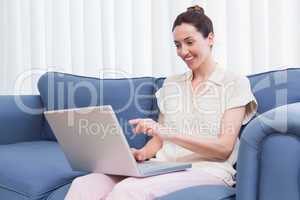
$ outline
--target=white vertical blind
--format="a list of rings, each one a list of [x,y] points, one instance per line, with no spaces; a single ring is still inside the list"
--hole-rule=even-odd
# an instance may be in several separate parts
[[[299,65],[300,61],[300,26],[299,24],[300,14],[299,10],[300,6],[300,1],[298,0],[286,0],[283,6],[283,25],[283,33],[282,31],[284,43],[286,44],[284,48],[285,54],[285,59],[282,65]]]
[[[115,37],[116,65],[116,70],[118,71],[122,71],[126,72],[130,74],[132,73],[133,45],[132,46],[133,34],[132,36],[133,30],[133,19],[132,21],[133,11],[132,0],[115,0],[114,11],[114,19]],[[109,19],[108,18],[106,23],[111,23]]]
[[[151,19],[151,0],[143,0],[145,1],[137,0],[132,0],[132,28],[133,26],[132,33],[132,71],[135,75],[140,76],[147,74],[152,75],[152,41],[151,36],[152,32]]]
[[[102,40],[102,50],[103,48],[102,55],[103,61],[102,65],[98,66],[104,69],[112,69],[116,68],[116,54],[115,47],[116,49],[115,42],[115,26],[114,5],[114,1],[101,1],[101,7],[100,11],[101,15],[101,20]],[[105,73],[100,73],[102,77]]]
[[[269,38],[268,36],[269,32],[269,28],[268,24],[269,17],[268,0],[252,0],[251,3],[250,7],[251,11],[251,32],[252,38],[251,36],[252,46],[251,50],[252,56],[252,71],[268,70],[267,69],[268,64],[269,66],[269,49],[268,51],[269,43]]]
[[[6,49],[4,49],[6,56],[5,61],[6,59],[6,71],[5,69],[6,74],[4,74],[4,78],[7,82],[7,87],[12,86],[16,78],[16,75],[20,74],[24,66],[22,66],[23,62],[23,56],[24,52],[22,50],[22,39],[23,35],[21,35],[22,31],[21,24],[21,10],[20,1],[16,0],[11,0],[13,1],[7,1],[6,4],[6,27],[7,29],[3,31],[6,32],[6,38],[4,38],[6,45],[5,44]]]
[[[229,69],[247,74],[251,71],[252,61],[251,57],[253,56],[251,51],[253,42],[251,38],[250,13],[250,0],[246,0],[242,1],[238,0],[233,0],[231,1],[227,1],[226,8],[227,37],[227,63],[226,65]]]
[[[71,42],[70,15],[70,3],[72,3],[72,1],[66,0],[52,0],[52,12],[52,31],[49,33],[52,34],[52,42],[53,46],[52,49],[52,53],[53,65],[63,69],[67,72],[72,72],[71,57]]]
[[[86,70],[85,63],[85,45],[84,40],[85,36],[84,27],[84,4],[83,0],[72,0],[72,2],[70,5],[70,28],[71,36],[70,34],[71,44],[71,65],[73,69],[73,73],[80,74],[85,74]]]
[[[269,64],[275,66],[282,65],[284,64],[285,54],[284,50],[285,42],[284,38],[286,35],[284,29],[284,7],[285,1],[280,1],[276,0],[278,1],[272,1],[272,6],[269,7],[268,25],[269,31],[271,34],[267,35],[269,36]]]
[[[300,1],[296,0],[247,0],[243,1],[233,0],[228,1],[224,0],[0,0],[0,94],[6,94],[13,93],[14,87],[29,93],[36,92],[36,81],[40,74],[48,70],[53,70],[89,76],[117,77],[122,76],[166,76],[176,73],[182,73],[187,69],[185,65],[176,55],[171,28],[176,16],[190,6],[196,4],[204,7],[206,13],[212,20],[214,24],[216,42],[213,51],[216,60],[223,66],[244,74],[254,73],[268,70],[272,67],[291,66],[300,66],[300,26],[298,22]]]
[[[101,12],[99,12],[101,8],[100,5],[101,7],[100,1],[96,0],[90,0],[88,1],[83,1],[83,15],[84,45],[84,56],[85,60],[84,65],[85,73],[90,75],[95,76],[99,75],[99,70],[101,69],[102,65],[102,54],[102,50],[105,50],[105,48],[102,48],[102,41]]]
[[[0,82],[1,88],[2,90],[7,88],[7,79],[5,78],[7,73],[6,74],[7,68],[7,34],[8,30],[7,23],[7,6],[5,1],[0,1],[0,43],[0,80],[3,80]]]
[[[151,9],[152,20],[151,24],[152,28],[152,61],[153,75],[159,76],[163,76],[165,74],[171,74],[172,70],[172,63],[171,59],[170,46],[174,44],[171,41],[171,25],[170,16],[169,1],[152,0],[152,11]]]

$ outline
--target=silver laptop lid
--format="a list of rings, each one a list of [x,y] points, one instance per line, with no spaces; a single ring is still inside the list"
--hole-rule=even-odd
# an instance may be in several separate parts
[[[89,107],[50,111],[45,112],[46,119],[47,119],[71,166],[75,170],[121,175],[136,176],[140,176],[137,166],[137,164],[131,152],[128,144],[114,112],[111,106],[105,106]]]

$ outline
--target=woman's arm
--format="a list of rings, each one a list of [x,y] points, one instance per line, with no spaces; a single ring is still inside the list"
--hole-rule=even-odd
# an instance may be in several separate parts
[[[196,153],[199,153],[204,160],[220,161],[224,161],[228,159],[232,152],[236,143],[245,113],[245,107],[237,107],[239,108],[228,109],[224,114],[221,123],[220,132],[217,139],[196,139],[188,136],[177,134],[165,138],[165,141],[169,141],[187,149]]]
[[[163,143],[161,139],[155,136],[153,136],[146,144],[143,148],[139,149],[131,148],[133,155],[137,161],[143,161],[151,158],[155,156],[157,152],[161,149]]]
[[[157,136],[153,136],[141,150],[143,150],[145,154],[145,159],[149,159],[155,156],[157,152],[161,149],[163,144],[162,140],[158,137]]]
[[[199,154],[203,160],[216,161],[223,161],[227,160],[234,148],[236,140],[238,136],[245,114],[245,106],[239,107],[230,109],[225,111],[222,118],[221,123],[220,132],[217,139],[196,139],[190,136],[179,134],[161,135],[157,126],[153,126],[153,122],[151,123],[146,120],[139,119],[131,121],[132,123],[137,125],[134,131],[137,133],[144,132],[150,135],[157,137],[161,142],[161,146],[163,141],[168,141],[178,145]],[[144,148],[150,149],[153,148],[149,143],[149,146]]]

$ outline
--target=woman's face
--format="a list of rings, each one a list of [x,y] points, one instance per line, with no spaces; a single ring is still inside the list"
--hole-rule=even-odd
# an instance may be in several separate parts
[[[173,32],[174,41],[176,46],[177,51],[177,55],[183,59],[183,60],[191,70],[195,70],[199,68],[211,55],[211,48],[213,44],[214,40],[214,36],[211,32],[207,38],[204,38],[202,34],[192,25],[185,23],[182,24],[178,26],[176,26]]]

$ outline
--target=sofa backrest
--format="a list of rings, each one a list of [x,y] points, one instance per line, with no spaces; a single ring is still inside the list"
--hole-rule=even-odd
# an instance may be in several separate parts
[[[63,109],[68,108],[91,106],[111,104],[113,108],[117,111],[117,116],[122,126],[130,145],[134,147],[142,147],[149,138],[143,135],[135,136],[132,134],[131,129],[127,122],[130,118],[151,118],[157,120],[159,112],[154,94],[162,85],[165,78],[158,78],[148,77],[125,79],[102,79],[86,77],[54,72],[47,72],[39,80],[38,86],[43,104],[47,110]],[[288,69],[271,71],[248,76],[252,90],[258,102],[258,110],[256,116],[279,106],[300,101],[300,93],[298,88],[300,73],[300,68],[290,68]],[[44,135],[45,139],[55,140],[55,137],[45,120],[44,129]]]
[[[157,90],[155,82],[155,78],[149,77],[125,79],[102,79],[86,77],[54,72],[47,72],[39,79],[38,86],[42,101],[46,110],[53,110],[71,108],[104,105],[110,105],[112,106],[123,129],[126,137],[131,147],[140,148],[146,143],[149,138],[145,135],[134,135],[132,132],[132,128],[128,123],[128,119],[139,118],[150,118],[157,119],[158,114],[158,110],[153,106],[155,102],[155,91]],[[56,140],[54,135],[50,128],[46,120],[45,119],[44,132],[45,139]]]
[[[43,120],[42,114],[43,110],[43,106],[39,95],[0,95],[0,144],[7,144],[27,141],[31,141],[40,140],[41,136]]]
[[[299,89],[300,81],[299,76],[300,78],[300,68],[287,68],[289,69],[277,70],[261,73],[250,75],[248,77],[250,81],[251,87],[254,94],[258,103],[258,108],[256,116],[265,112],[280,106],[292,103],[299,102],[300,100],[300,94]]]

